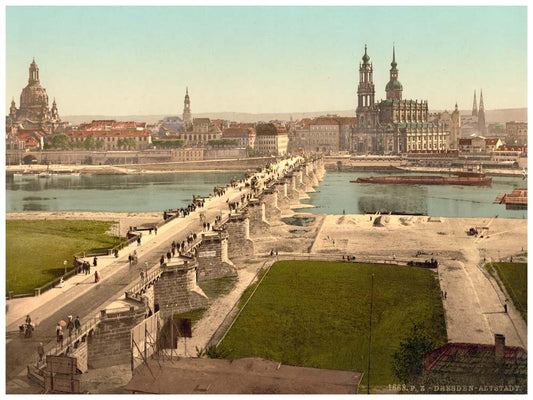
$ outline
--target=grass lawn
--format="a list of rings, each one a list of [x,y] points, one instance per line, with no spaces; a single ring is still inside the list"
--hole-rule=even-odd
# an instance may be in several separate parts
[[[527,322],[527,263],[511,263],[502,262],[498,263],[492,263],[499,277],[505,286],[508,294],[510,295],[514,305],[521,314],[525,322]],[[490,266],[492,264],[487,264],[487,268],[491,273],[495,273]]]
[[[113,222],[103,221],[41,220],[6,220],[6,291],[12,291],[16,294],[27,293],[32,293],[34,289],[64,274],[63,260],[68,260],[68,269],[72,268],[73,255],[78,252],[101,248],[109,248],[119,243],[121,239],[104,234],[113,224]]]
[[[434,272],[426,269],[411,267],[333,262],[283,261],[274,264],[224,340],[220,343],[221,351],[228,351],[230,358],[258,356],[292,365],[366,372],[368,361],[371,274],[374,274],[374,291],[371,372],[371,386],[384,386],[395,382],[392,367],[392,355],[397,349],[401,340],[410,332],[412,322],[424,321],[428,331],[439,347],[447,341],[440,289]],[[249,296],[255,286],[249,288],[243,295],[243,300]],[[366,375],[362,383],[366,387]]]

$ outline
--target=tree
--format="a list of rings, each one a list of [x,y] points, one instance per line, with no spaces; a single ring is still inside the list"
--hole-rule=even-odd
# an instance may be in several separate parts
[[[57,148],[63,149],[67,149],[71,147],[71,142],[68,136],[63,134],[54,137],[52,141],[52,147]]]
[[[100,150],[100,149],[104,148],[105,144],[104,140],[102,139],[100,139],[96,141],[95,144],[96,149]]]
[[[425,353],[435,348],[435,343],[430,337],[423,323],[417,323],[413,322],[410,333],[401,341],[399,349],[393,355],[393,367],[395,376],[403,383],[408,384],[411,380],[422,372],[423,366],[423,357]]]
[[[88,137],[84,142],[83,145],[85,149],[89,150],[94,148],[95,146],[95,141],[92,137]]]

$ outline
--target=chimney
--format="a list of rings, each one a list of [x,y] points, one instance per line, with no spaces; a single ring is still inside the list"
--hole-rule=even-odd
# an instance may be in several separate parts
[[[495,358],[498,360],[502,360],[504,355],[505,341],[505,336],[502,334],[495,334]]]

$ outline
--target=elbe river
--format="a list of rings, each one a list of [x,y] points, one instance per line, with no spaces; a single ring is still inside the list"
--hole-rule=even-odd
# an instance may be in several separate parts
[[[193,195],[207,196],[212,193],[215,186],[224,186],[234,179],[241,179],[244,175],[243,171],[199,172],[129,175],[95,175],[38,177],[6,177],[6,212],[73,211],[148,212],[184,207],[190,203]],[[527,218],[527,210],[507,210],[505,205],[492,204],[498,193],[509,193],[516,188],[527,188],[527,181],[519,177],[492,177],[492,185],[488,187],[437,185],[398,185],[349,183],[359,177],[388,175],[375,172],[327,172],[314,193],[310,193],[310,199],[301,202],[316,206],[300,210],[317,214],[360,214],[371,211],[389,211],[448,217],[482,217]]]

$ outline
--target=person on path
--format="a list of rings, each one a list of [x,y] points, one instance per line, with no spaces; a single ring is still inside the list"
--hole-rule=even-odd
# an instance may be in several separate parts
[[[137,239],[137,245],[140,246],[141,244],[141,239],[140,235]]]
[[[81,323],[79,317],[80,316],[76,316],[76,319],[74,321],[74,326],[76,330],[77,335],[81,334]]]
[[[37,354],[38,352],[39,358],[38,365],[40,365],[43,361],[43,360],[45,353],[44,349],[43,344],[44,343],[40,342],[37,349]]]
[[[61,350],[63,347],[63,335],[62,328],[60,322],[58,322],[56,328],[56,334],[57,342],[60,346]]]
[[[160,259],[160,266],[161,266],[163,265],[165,261],[165,257],[162,255]]]
[[[144,282],[144,273],[141,269],[140,273],[140,277],[142,282]]]
[[[154,227],[154,232],[156,236],[158,231],[158,227],[156,224]]]
[[[93,259],[93,266],[96,267],[97,267],[97,259],[96,255]]]
[[[95,278],[95,283],[98,283],[100,279],[100,277],[97,271],[95,271],[95,276],[94,274]]]
[[[85,263],[86,267],[87,275],[90,275],[91,271],[91,268],[90,263],[87,262]],[[115,256],[116,258],[116,255]]]
[[[69,342],[71,342],[72,338],[72,332],[74,328],[74,323],[72,315],[69,315],[68,318],[67,326],[66,326],[68,330],[69,334]]]
[[[170,263],[170,261],[172,256],[171,251],[168,251],[166,255],[167,255],[167,258]]]
[[[508,312],[507,309],[507,304],[504,304],[504,312],[507,313]]]

